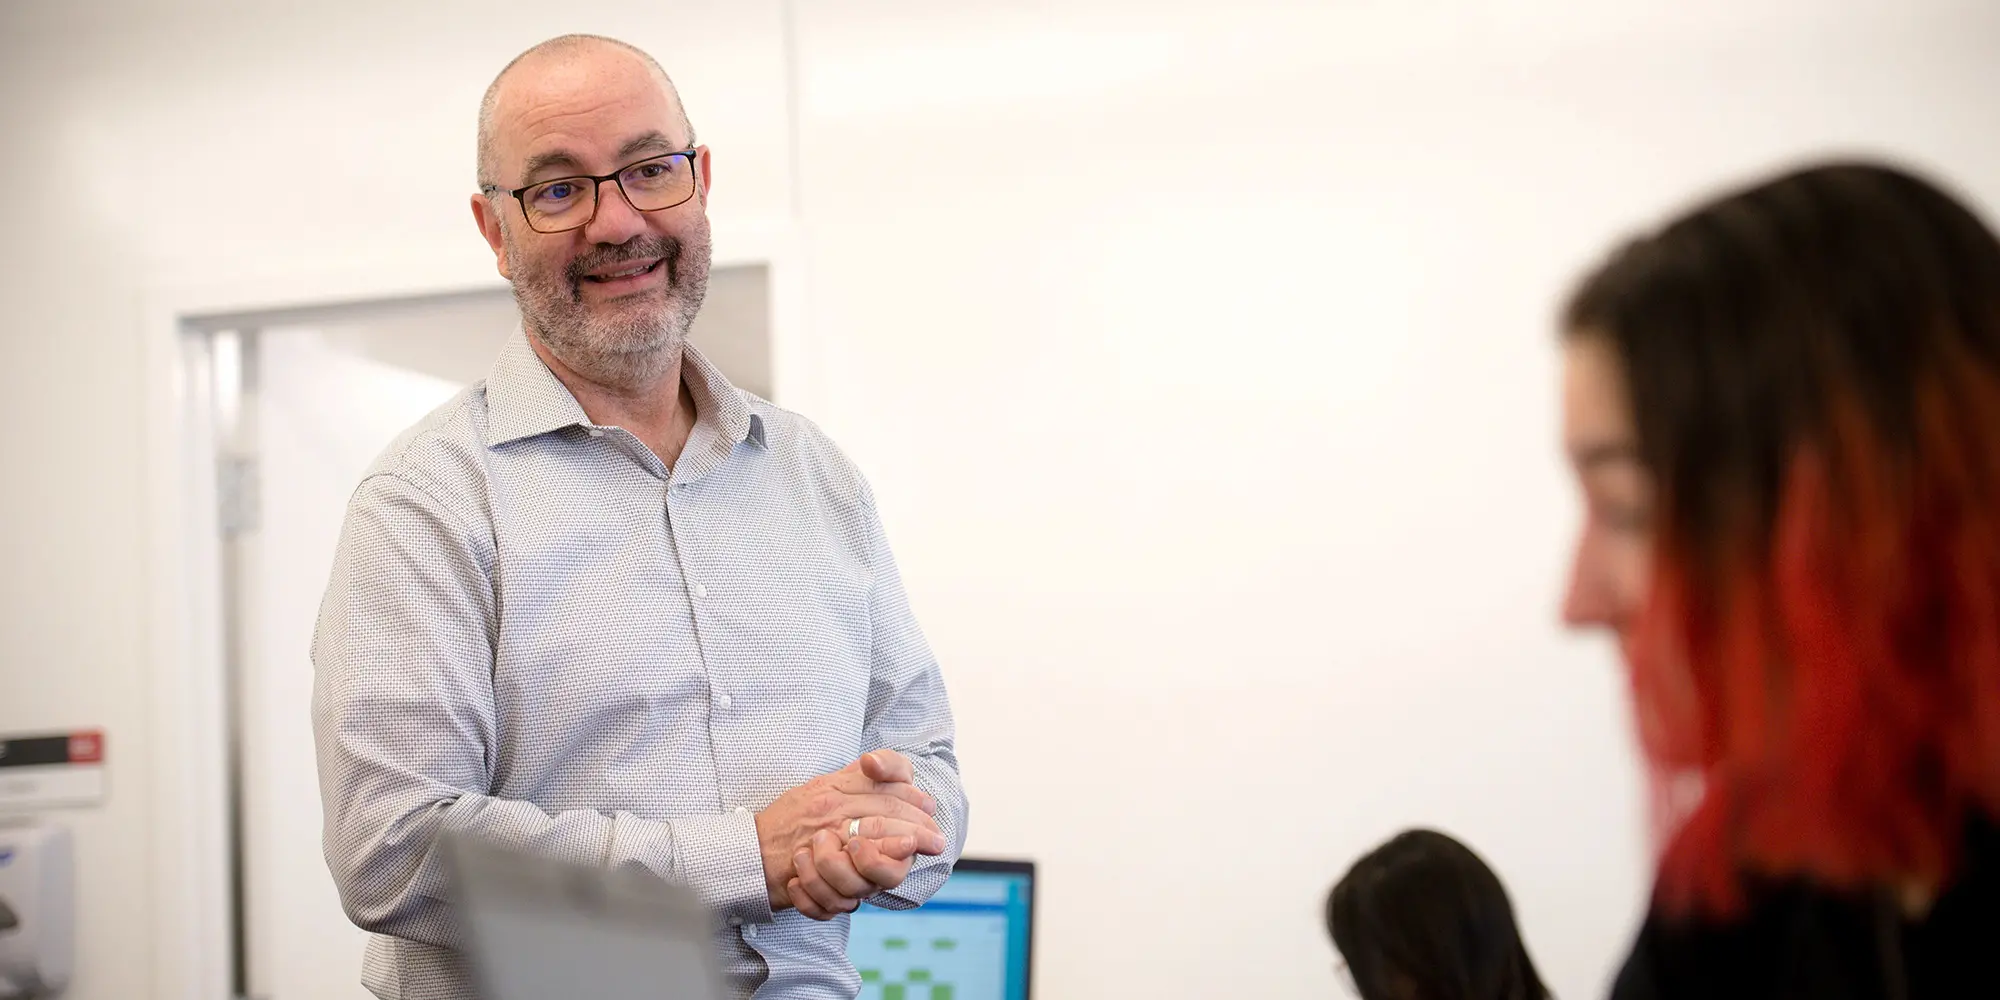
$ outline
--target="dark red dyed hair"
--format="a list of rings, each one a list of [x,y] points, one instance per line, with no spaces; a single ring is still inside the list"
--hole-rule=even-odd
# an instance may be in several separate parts
[[[1657,482],[1656,575],[1648,604],[1626,639],[1636,717],[1671,841],[1661,863],[1661,901],[1724,911],[1736,906],[1745,872],[1806,876],[1838,887],[1952,878],[1968,822],[2000,819],[2000,240],[1962,203],[1915,175],[1875,164],[1833,164],[1794,172],[1713,201],[1623,248],[1582,283],[1563,317],[1567,336],[1607,341],[1623,364],[1642,458]]]

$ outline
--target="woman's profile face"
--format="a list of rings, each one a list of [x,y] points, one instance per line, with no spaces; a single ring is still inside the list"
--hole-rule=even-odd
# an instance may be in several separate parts
[[[1568,338],[1565,349],[1562,396],[1562,429],[1565,454],[1583,497],[1583,514],[1562,609],[1563,622],[1572,628],[1606,628],[1624,640],[1645,599],[1650,580],[1655,486],[1641,459],[1622,369],[1615,351],[1604,337],[1586,335]]]

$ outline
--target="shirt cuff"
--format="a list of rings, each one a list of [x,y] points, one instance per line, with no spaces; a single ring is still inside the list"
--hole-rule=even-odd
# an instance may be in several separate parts
[[[916,908],[927,902],[945,883],[952,870],[952,865],[944,863],[943,859],[923,858],[930,865],[923,867],[913,867],[902,884],[895,889],[877,893],[865,901],[880,908],[890,910],[904,910]]]
[[[774,917],[766,884],[760,844],[753,813],[731,812],[714,815],[677,818],[666,822],[669,831],[670,855],[664,868],[670,881],[688,886],[694,891],[700,903],[730,926],[772,922]]]

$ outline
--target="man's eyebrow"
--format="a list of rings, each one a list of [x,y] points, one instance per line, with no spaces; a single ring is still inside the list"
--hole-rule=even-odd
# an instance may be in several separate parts
[[[664,133],[652,131],[630,140],[621,147],[618,154],[621,161],[628,157],[650,151],[667,152],[678,151],[681,147],[668,138]]]
[[[538,153],[526,161],[523,172],[524,183],[533,183],[537,175],[553,168],[559,168],[571,175],[583,175],[585,170],[579,158],[564,148]],[[674,152],[681,148],[662,132],[650,131],[628,141],[617,151],[617,157],[622,163],[631,157],[649,152]]]
[[[583,169],[579,160],[572,154],[565,150],[558,149],[537,154],[527,159],[522,176],[526,182],[531,182],[536,175],[554,167],[560,167],[567,171],[579,172]]]

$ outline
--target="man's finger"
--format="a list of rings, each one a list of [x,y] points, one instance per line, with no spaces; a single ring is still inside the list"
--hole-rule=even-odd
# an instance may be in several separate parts
[[[787,883],[787,892],[793,903],[794,909],[813,920],[822,921],[831,920],[834,915],[821,908],[806,891],[798,878],[794,877]]]
[[[845,896],[823,879],[816,866],[810,849],[802,849],[794,855],[795,876],[799,884],[819,909],[828,913],[846,913],[854,907],[854,901]]]
[[[826,783],[832,790],[850,795],[871,794],[886,794],[901,798],[930,815],[934,815],[938,809],[935,799],[909,781],[882,781],[869,777],[864,768],[857,765],[851,765],[841,771],[826,776]]]
[[[909,858],[898,860],[884,854],[878,842],[866,839],[856,839],[848,844],[848,853],[853,857],[856,870],[871,883],[883,890],[892,890],[900,886],[907,876],[911,866]]]
[[[850,797],[840,804],[842,819],[864,819],[874,816],[899,820],[928,829],[941,831],[931,815],[903,798],[885,794],[864,794]],[[844,834],[847,824],[842,822],[837,825]]]
[[[859,761],[863,774],[877,782],[914,783],[913,765],[907,757],[899,752],[885,749],[864,754]]]
[[[927,815],[935,815],[937,808],[936,800],[921,789],[912,784],[900,782],[886,782],[876,784],[872,791],[893,796],[909,803],[922,811]]]
[[[839,838],[827,833],[820,833],[813,840],[812,862],[819,877],[844,897],[856,901],[874,894],[875,886],[857,871],[849,853],[843,849]]]
[[[860,818],[858,833],[860,837],[881,841],[895,840],[909,842],[908,852],[937,856],[944,852],[946,845],[944,835],[933,826],[914,824],[904,820],[877,816]]]
[[[943,853],[921,850],[916,838],[909,836],[891,836],[878,838],[865,838],[872,841],[880,853],[896,860],[910,860],[920,854],[934,856]]]
[[[830,790],[850,795],[875,793],[898,795],[929,814],[934,814],[937,808],[935,800],[912,783],[895,781],[885,782],[871,778],[857,765],[851,765],[843,770],[824,776],[825,783]]]

